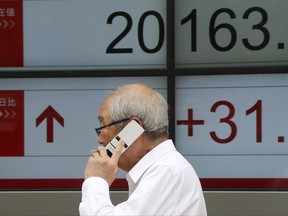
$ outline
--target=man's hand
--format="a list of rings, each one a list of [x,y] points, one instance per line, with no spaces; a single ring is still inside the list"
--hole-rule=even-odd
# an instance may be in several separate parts
[[[121,155],[121,152],[124,146],[124,141],[120,140],[116,147],[116,149],[113,154],[111,158],[107,155],[106,150],[104,147],[100,147],[95,151],[94,151],[92,156],[90,157],[86,166],[85,173],[85,179],[86,179],[93,176],[100,177],[106,180],[110,186],[115,179],[115,177],[118,171],[118,162]]]

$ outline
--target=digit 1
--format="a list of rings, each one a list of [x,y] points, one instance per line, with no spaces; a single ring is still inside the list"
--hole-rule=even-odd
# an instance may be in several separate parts
[[[181,25],[185,24],[186,23],[191,20],[191,50],[192,52],[196,52],[197,50],[197,10],[195,9],[193,10],[192,10],[190,14],[183,19],[181,21]]]
[[[250,115],[251,113],[256,112],[256,141],[257,143],[261,143],[262,141],[262,100],[258,100],[252,107],[247,110],[246,111],[246,116]]]

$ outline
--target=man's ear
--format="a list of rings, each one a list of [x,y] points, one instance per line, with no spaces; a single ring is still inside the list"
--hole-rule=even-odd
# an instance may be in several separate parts
[[[136,121],[143,129],[144,127],[144,126],[140,118],[136,116],[133,116],[132,119]]]

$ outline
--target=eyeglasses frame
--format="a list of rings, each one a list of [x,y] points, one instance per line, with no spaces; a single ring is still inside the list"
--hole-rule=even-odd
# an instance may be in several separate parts
[[[101,132],[101,130],[107,127],[108,127],[124,122],[130,120],[130,118],[126,118],[121,120],[115,121],[113,121],[106,125],[96,128],[95,129],[96,134],[99,136],[100,136]]]

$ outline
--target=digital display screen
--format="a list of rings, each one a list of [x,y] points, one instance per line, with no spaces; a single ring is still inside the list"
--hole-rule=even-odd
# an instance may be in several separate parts
[[[215,1],[187,0],[178,0],[175,4],[175,68],[190,68],[201,67],[203,68],[228,67],[288,65],[288,30],[287,15],[288,1],[284,0],[267,0],[263,1],[255,0],[219,0]]]
[[[116,1],[110,0],[61,0],[55,1],[45,0],[41,1],[29,0],[12,0],[10,1],[0,1],[0,7],[3,11],[5,16],[0,15],[0,25],[6,28],[0,28],[0,34],[6,38],[5,42],[10,47],[2,51],[3,45],[0,50],[0,56],[8,55],[12,57],[10,65],[5,61],[0,61],[0,70],[23,70],[28,71],[67,70],[71,69],[76,70],[107,69],[161,69],[166,68],[166,37],[166,0],[153,1],[127,0]]]
[[[129,83],[143,83],[158,91],[166,98],[167,94],[166,77],[130,77],[116,78],[45,78],[23,79],[0,79],[0,189],[15,188],[53,188],[66,187],[80,188],[84,177],[84,171],[87,161],[90,156],[90,151],[98,147],[98,137],[95,132],[95,128],[99,127],[98,116],[98,111],[102,103],[104,98],[109,91],[121,85]],[[120,172],[117,178],[120,179],[116,186],[125,178],[125,174]]]
[[[231,183],[235,188],[266,187],[287,187],[288,171],[287,173],[288,135],[287,125],[288,119],[286,112],[288,105],[286,98],[288,87],[288,76],[284,74],[277,74],[267,75],[228,75],[206,76],[183,76],[176,78],[176,119],[175,123],[176,133],[176,145],[179,151],[189,160],[204,183],[208,181],[208,188],[219,187],[214,183],[222,179],[222,187],[227,188]],[[286,185],[277,185],[277,181],[285,181]],[[264,186],[263,183],[268,179],[271,184]],[[243,184],[239,183],[239,179],[245,180]],[[254,185],[255,179],[258,184]]]

